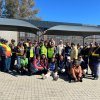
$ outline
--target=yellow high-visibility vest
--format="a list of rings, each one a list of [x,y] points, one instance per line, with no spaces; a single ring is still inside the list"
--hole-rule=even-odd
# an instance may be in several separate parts
[[[25,43],[27,47],[29,47],[29,43]]]
[[[54,54],[54,48],[48,48],[48,58],[52,58]]]
[[[6,57],[7,55],[8,57],[11,56],[12,52],[11,54],[11,49],[8,45],[4,44],[2,44],[2,46],[5,50]]]
[[[41,55],[44,54],[47,58],[47,48],[43,45],[41,48]]]
[[[30,57],[34,57],[34,50],[33,52],[34,47],[31,47],[30,52]]]
[[[0,46],[2,46],[2,43],[0,43]]]

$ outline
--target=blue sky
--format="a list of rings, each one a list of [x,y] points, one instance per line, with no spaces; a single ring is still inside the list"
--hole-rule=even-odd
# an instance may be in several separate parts
[[[63,22],[77,23],[88,24],[96,25],[100,25],[100,0],[35,0],[36,4],[34,8],[38,8],[40,11],[38,15],[36,15],[42,18],[42,20],[48,21]]]

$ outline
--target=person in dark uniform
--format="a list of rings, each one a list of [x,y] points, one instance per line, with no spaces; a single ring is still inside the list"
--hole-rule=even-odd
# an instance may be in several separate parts
[[[92,54],[94,50],[94,46],[93,43],[90,43],[89,52],[88,51],[89,61],[89,67],[91,71],[92,77],[94,75],[93,70],[94,60],[94,56],[93,58]]]
[[[2,46],[4,42],[4,39],[0,39],[0,55],[1,59],[0,64],[0,70],[3,71],[4,71],[5,63],[5,55],[4,48]]]
[[[100,59],[100,47],[99,43],[95,43],[95,47],[93,53],[92,51],[93,64],[93,70],[94,76],[93,80],[97,80],[99,77],[99,73]]]
[[[87,72],[85,73],[88,73],[88,62],[89,64],[88,60],[88,56],[89,50],[88,43],[85,43],[85,44],[83,48],[80,53],[81,56],[82,54],[82,57],[86,65]]]
[[[11,60],[10,70],[13,70],[14,68],[15,61],[16,57],[16,50],[14,49],[16,49],[15,45],[15,41],[16,40],[12,39],[10,44],[9,45],[11,49],[12,53]]]

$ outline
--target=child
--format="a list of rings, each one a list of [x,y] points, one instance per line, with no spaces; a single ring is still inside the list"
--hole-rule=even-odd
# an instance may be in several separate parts
[[[31,64],[31,74],[35,73],[44,69],[42,65],[41,67],[40,59],[40,55],[37,55],[35,59],[34,57],[34,60]]]
[[[82,69],[82,72],[84,78],[86,75],[87,64],[86,64],[81,55],[80,55],[78,59],[78,61]]]
[[[60,57],[58,64],[58,71],[62,73],[66,72],[65,71],[65,65],[64,58],[61,54]]]
[[[27,67],[28,63],[28,58],[26,58],[25,54],[21,59],[21,66],[20,71],[21,69],[21,74],[23,74],[27,72],[28,71]]]
[[[46,75],[42,74],[42,78],[45,79],[49,77],[50,77],[51,74],[53,78],[56,82],[58,80],[59,76],[57,75],[58,73],[57,72],[57,68],[55,60],[55,58],[52,58],[50,63],[49,66],[48,71]]]
[[[41,66],[46,70],[47,70],[48,64],[48,60],[44,54],[43,53],[40,61]]]

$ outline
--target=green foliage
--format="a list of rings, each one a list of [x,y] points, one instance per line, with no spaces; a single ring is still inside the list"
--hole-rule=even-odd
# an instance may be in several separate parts
[[[36,17],[36,13],[37,15],[39,11],[38,9],[34,9],[35,4],[34,0],[4,0],[6,1],[3,0],[3,2],[0,2],[0,7],[2,7],[3,4],[3,8],[1,8],[0,9],[0,15],[1,17],[14,18],[20,18],[18,19],[23,18],[29,18],[37,20],[41,20],[41,18]]]

